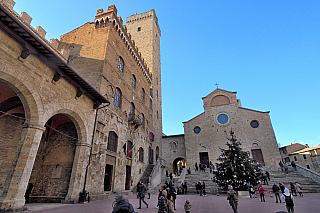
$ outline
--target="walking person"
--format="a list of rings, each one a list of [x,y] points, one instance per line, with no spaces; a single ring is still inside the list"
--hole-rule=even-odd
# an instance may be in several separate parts
[[[275,195],[276,199],[276,203],[278,203],[278,198],[280,203],[281,203],[281,201],[279,193],[280,189],[275,183],[272,188],[272,190]]]
[[[185,210],[186,213],[190,213],[190,212],[192,205],[190,203],[189,198],[187,198],[184,206]]]
[[[237,213],[238,199],[237,192],[233,190],[233,188],[230,184],[228,187],[227,198],[228,201],[229,199],[229,203],[232,208],[234,212],[235,213]]]
[[[184,184],[185,194],[187,194],[187,188],[188,190],[187,182],[186,180]]]
[[[260,183],[258,189],[260,196],[261,202],[265,202],[265,200],[264,191],[265,191],[261,184]]]
[[[141,181],[139,181],[137,185],[137,199],[139,199],[139,193],[141,190]]]
[[[283,166],[283,165],[282,161],[279,161],[279,166],[281,167],[282,173],[284,171]]]
[[[301,185],[297,182],[295,182],[295,187],[301,198],[302,195],[303,196]]]
[[[158,213],[168,213],[168,207],[167,196],[167,192],[166,190],[162,190],[160,194],[159,195],[157,207],[159,208],[158,211]]]
[[[146,192],[147,194],[147,190],[142,181],[141,185],[141,189],[139,193],[139,207],[136,209],[141,209],[141,200],[147,207],[149,206],[148,203],[146,203],[144,199],[145,197]]]
[[[285,188],[283,195],[280,197],[285,200],[284,201],[284,202],[286,206],[288,213],[294,213],[294,205],[293,198],[292,194],[289,193],[289,189],[287,188]]]
[[[297,196],[296,189],[295,185],[291,182],[290,183],[291,192],[293,196]]]
[[[124,195],[117,195],[115,199],[115,205],[113,209],[112,213],[133,213],[135,212],[133,206],[128,202],[128,198]]]
[[[293,171],[294,172],[296,172],[296,165],[294,161],[292,161],[291,164]]]

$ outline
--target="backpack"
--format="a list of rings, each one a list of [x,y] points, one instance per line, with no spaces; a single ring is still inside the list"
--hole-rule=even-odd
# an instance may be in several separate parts
[[[286,207],[287,206],[291,207],[294,206],[293,199],[291,198],[291,194],[288,196],[287,196],[283,194],[285,198]]]

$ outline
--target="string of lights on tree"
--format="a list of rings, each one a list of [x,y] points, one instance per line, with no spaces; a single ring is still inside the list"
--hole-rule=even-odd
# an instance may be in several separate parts
[[[257,163],[254,159],[250,158],[249,152],[243,151],[240,146],[241,142],[237,140],[235,134],[231,129],[230,134],[230,138],[227,139],[226,145],[228,146],[228,149],[223,149],[219,147],[221,154],[217,160],[221,162],[217,164],[217,168],[216,175],[213,180],[215,182],[223,189],[227,189],[228,185],[232,185],[234,189],[239,190],[247,190],[247,183],[249,182],[253,185],[257,185],[261,179],[262,175],[259,163]]]

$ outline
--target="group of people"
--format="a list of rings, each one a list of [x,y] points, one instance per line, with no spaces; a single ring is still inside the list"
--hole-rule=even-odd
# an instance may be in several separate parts
[[[203,182],[199,181],[199,182],[195,184],[197,194],[200,194],[200,196],[206,196],[205,183],[206,182]]]
[[[287,175],[289,171],[289,166],[287,162],[285,161],[283,164],[282,161],[280,161],[279,164],[280,167],[283,173],[284,171]],[[292,161],[291,164],[293,172],[297,171],[296,170],[296,165],[294,161]]]
[[[198,167],[197,161],[195,164],[195,171],[199,171],[200,168],[200,172],[205,172],[207,167],[207,165],[203,163],[200,163]],[[214,166],[210,160],[210,162],[208,167],[210,171],[210,173],[214,173]]]

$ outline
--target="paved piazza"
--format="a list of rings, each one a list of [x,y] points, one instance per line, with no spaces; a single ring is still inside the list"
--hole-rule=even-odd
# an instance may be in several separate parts
[[[185,213],[183,206],[186,198],[191,199],[192,208],[191,212],[198,213],[216,212],[219,213],[231,213],[233,212],[226,199],[226,195],[222,195],[218,196],[214,195],[208,195],[204,198],[194,194],[189,195],[181,195],[177,196],[175,213]],[[33,212],[60,213],[78,213],[82,212],[87,213],[112,213],[112,203],[115,199],[108,199],[99,201],[91,202],[88,204],[28,204],[29,211]],[[266,202],[261,203],[259,199],[239,198],[238,213],[267,213],[286,212],[286,209],[283,203],[275,203],[275,197],[270,198],[270,194],[266,194]],[[320,193],[310,193],[308,194],[304,194],[304,197],[294,197],[295,207],[295,213],[315,213],[320,212]],[[139,200],[133,195],[129,195],[129,201],[134,207],[136,212],[143,213],[157,213],[158,211],[155,207],[157,200],[157,195],[152,195],[150,199],[145,199],[149,205],[148,210],[143,203],[142,209],[137,209],[139,206]]]

